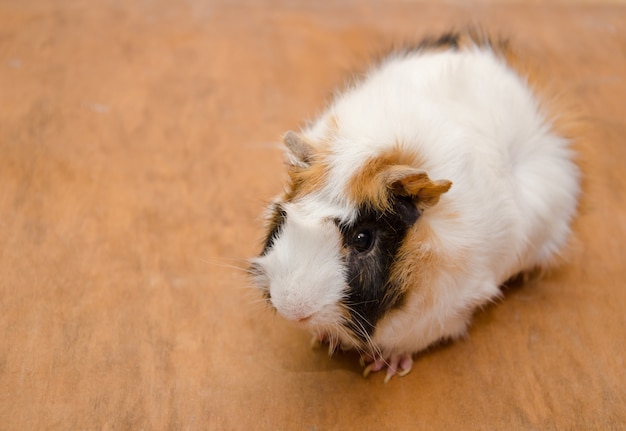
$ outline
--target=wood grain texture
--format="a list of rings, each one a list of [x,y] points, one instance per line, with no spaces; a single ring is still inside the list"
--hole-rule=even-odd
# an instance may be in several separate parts
[[[370,430],[445,429],[624,429],[626,425],[626,268],[626,6],[618,3],[531,3],[343,2],[324,5],[302,1],[282,2],[63,0],[0,1],[0,430],[51,429]],[[308,349],[309,338],[266,310],[242,272],[232,268],[260,250],[263,205],[279,192],[284,174],[278,143],[284,130],[295,129],[318,110],[351,70],[362,70],[369,59],[389,46],[469,23],[503,34],[550,79],[549,88],[570,102],[578,122],[576,137],[585,176],[585,194],[568,265],[542,278],[507,290],[503,301],[478,313],[467,339],[418,355],[412,374],[383,386],[381,374],[363,380],[355,356],[348,354],[329,359],[325,353]]]

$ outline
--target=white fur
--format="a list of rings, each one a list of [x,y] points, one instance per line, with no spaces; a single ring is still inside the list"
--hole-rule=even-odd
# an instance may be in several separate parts
[[[337,98],[324,114],[302,133],[308,141],[317,142],[332,136],[329,179],[322,189],[286,206],[288,217],[281,234],[268,254],[256,260],[268,276],[272,303],[287,319],[296,320],[313,315],[306,325],[314,330],[341,322],[341,309],[337,305],[346,287],[339,257],[340,237],[331,219],[349,220],[355,216],[358,202],[350,202],[346,189],[347,181],[367,160],[398,143],[421,156],[431,179],[449,179],[454,184],[435,207],[426,210],[417,223],[428,223],[437,240],[419,246],[432,248],[448,262],[463,261],[463,266],[442,268],[432,275],[434,302],[426,306],[419,287],[412,289],[406,305],[379,321],[372,338],[384,355],[417,352],[441,338],[457,336],[464,333],[475,308],[499,295],[498,286],[512,275],[531,267],[548,265],[567,242],[579,192],[579,174],[566,139],[555,134],[526,83],[488,48],[474,48],[462,51],[424,52],[391,58]],[[338,334],[344,343],[351,344],[349,337]]]
[[[345,286],[343,270],[338,253],[341,239],[332,222],[321,215],[302,212],[302,206],[285,204],[285,209],[288,215],[284,229],[285,234],[278,237],[271,251],[263,261],[265,272],[271,281],[270,289],[273,306],[287,319],[298,321],[317,315],[313,322],[325,323],[319,316],[328,314],[328,309],[336,307],[337,303],[342,299]],[[318,271],[314,268],[324,269]]]

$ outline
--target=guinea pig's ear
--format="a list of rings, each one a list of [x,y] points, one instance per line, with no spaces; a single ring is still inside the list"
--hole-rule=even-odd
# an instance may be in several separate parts
[[[387,180],[388,187],[395,193],[399,195],[412,197],[419,207],[426,208],[435,205],[439,200],[441,195],[449,190],[453,183],[448,180],[431,180],[426,171],[405,166],[394,166],[389,172]]]
[[[313,155],[315,151],[313,146],[306,142],[304,138],[295,132],[289,131],[283,136],[283,141],[288,150],[288,155],[289,163],[293,166],[306,167],[310,166]]]

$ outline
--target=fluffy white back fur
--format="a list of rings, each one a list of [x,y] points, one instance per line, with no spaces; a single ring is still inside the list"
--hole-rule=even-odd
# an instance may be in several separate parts
[[[454,185],[434,207],[427,209],[416,223],[427,223],[433,234],[431,243],[416,246],[429,247],[445,258],[446,264],[432,274],[432,286],[418,286],[411,290],[404,306],[387,314],[377,325],[371,337],[383,356],[417,352],[441,338],[458,336],[464,333],[475,308],[499,295],[498,286],[516,273],[537,266],[548,266],[567,242],[579,192],[579,172],[573,161],[568,141],[552,132],[550,124],[526,83],[488,48],[475,47],[458,51],[417,52],[390,58],[361,81],[340,95],[321,117],[302,133],[309,142],[329,142],[327,181],[312,193],[286,205],[287,220],[273,247],[256,261],[267,275],[272,303],[289,320],[302,320],[312,330],[329,330],[345,318],[339,302],[346,287],[340,255],[340,238],[332,219],[349,220],[355,217],[359,202],[350,202],[348,182],[369,159],[398,144],[417,154],[424,164],[416,167],[426,170],[431,178],[451,180]],[[420,290],[434,291],[432,300],[426,301]],[[347,345],[354,344],[348,335],[336,334]]]

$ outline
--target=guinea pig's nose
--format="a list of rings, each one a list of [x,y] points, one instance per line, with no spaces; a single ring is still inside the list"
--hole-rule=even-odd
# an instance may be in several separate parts
[[[286,312],[282,313],[284,317],[299,324],[306,324],[310,322],[316,313],[306,306],[301,308],[299,307],[291,310],[286,310]]]

